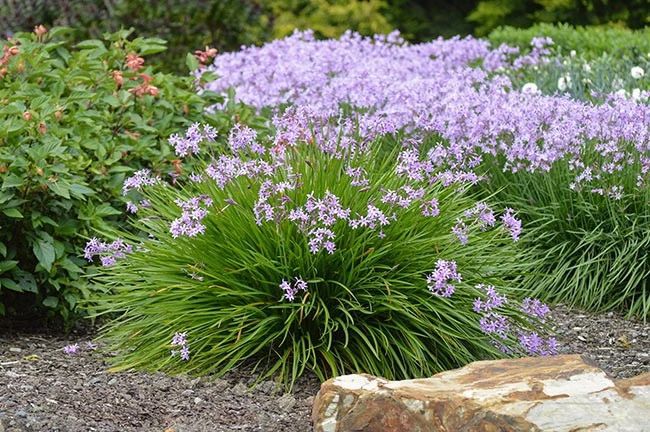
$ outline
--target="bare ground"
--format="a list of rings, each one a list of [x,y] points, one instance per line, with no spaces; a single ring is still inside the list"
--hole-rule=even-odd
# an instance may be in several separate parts
[[[242,371],[235,371],[223,379],[206,378],[194,379],[189,377],[140,372],[110,373],[100,353],[85,346],[90,336],[80,333],[66,336],[8,333],[0,335],[0,432],[35,431],[102,431],[164,431],[169,432],[230,431],[265,431],[306,432],[311,430],[309,416],[312,402],[320,383],[313,377],[302,378],[291,394],[284,394],[272,381],[263,382],[251,390],[249,386],[255,378]],[[629,377],[650,370],[650,324],[626,320],[613,313],[593,315],[557,306],[553,314],[562,352],[587,354],[607,372],[615,378]],[[79,343],[81,348],[77,355],[68,355],[61,350],[69,343]]]

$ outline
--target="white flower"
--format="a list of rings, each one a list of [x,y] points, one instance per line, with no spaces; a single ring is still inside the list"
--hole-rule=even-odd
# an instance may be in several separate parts
[[[638,88],[634,88],[632,91],[631,95],[633,100],[638,101],[642,99],[642,94],[640,89]]]
[[[559,90],[563,92],[571,85],[571,79],[569,75],[566,75],[559,78],[557,84]]]
[[[640,66],[636,66],[631,68],[630,73],[633,79],[639,79],[643,77],[645,73],[643,69],[644,68],[638,67]]]
[[[583,71],[587,73],[590,73],[592,69],[591,70],[591,66],[587,63],[586,62],[583,66]]]
[[[620,89],[614,93],[620,97],[625,98],[627,97],[627,93],[625,89]]]
[[[575,50],[571,50],[570,52],[570,56],[572,57],[576,57],[576,52]]]
[[[522,88],[522,92],[526,94],[539,94],[541,93],[538,88],[538,86],[534,83],[530,82],[525,84]]]

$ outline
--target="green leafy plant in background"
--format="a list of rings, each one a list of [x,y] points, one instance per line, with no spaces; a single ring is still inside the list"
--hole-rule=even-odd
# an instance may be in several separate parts
[[[567,22],[576,25],[591,25],[614,24],[631,28],[641,28],[650,24],[650,11],[646,0],[628,0],[620,1],[598,0],[480,0],[467,19],[476,25],[475,30],[476,34],[481,36],[486,35],[495,28],[502,26],[527,27],[540,22],[552,23]]]
[[[272,37],[282,37],[292,33],[296,29],[311,29],[320,37],[330,38],[339,36],[348,29],[352,29],[362,34],[367,35],[390,32],[393,28],[384,15],[388,5],[384,0],[316,0],[312,1],[302,0],[271,0],[264,3],[272,20]]]
[[[173,131],[193,120],[204,118],[204,107],[217,100],[208,93],[197,95],[194,79],[155,72],[141,57],[165,51],[165,42],[159,39],[138,38],[128,41],[129,32],[123,31],[107,36],[106,40],[87,40],[75,45],[69,38],[70,30],[63,28],[47,29],[39,28],[37,34],[20,33],[2,44],[3,53],[0,70],[0,179],[0,314],[42,314],[44,309],[65,319],[70,318],[78,301],[90,294],[83,273],[80,247],[95,228],[104,228],[121,220],[125,202],[121,197],[121,185],[125,176],[136,169],[146,167],[163,176],[173,174],[179,169],[165,139]],[[217,125],[220,120],[215,116],[210,116]]]
[[[137,35],[149,37],[159,37],[168,41],[168,50],[151,59],[160,63],[167,70],[178,72],[185,72],[181,60],[187,52],[211,46],[221,51],[231,51],[239,49],[243,45],[249,45],[268,40],[268,30],[265,24],[268,20],[263,14],[262,2],[254,0],[221,0],[217,1],[199,0],[168,0],[163,2],[147,0],[117,0],[110,26],[114,29],[121,27],[134,28]]]
[[[400,141],[387,136],[372,144],[367,152],[361,145],[348,153],[343,142],[336,152],[337,137],[306,136],[292,145],[283,138],[284,150],[270,150],[262,157],[248,157],[249,150],[231,136],[230,148],[219,143],[199,150],[209,164],[201,179],[186,180],[173,188],[161,181],[130,181],[152,204],[130,221],[144,236],[123,235],[133,246],[124,257],[124,243],[102,243],[95,239],[87,247],[88,256],[97,254],[109,263],[94,278],[100,288],[90,306],[96,314],[111,317],[102,334],[116,356],[114,370],[137,368],[178,372],[222,374],[240,364],[257,364],[265,374],[279,374],[288,386],[308,369],[322,379],[345,372],[366,372],[390,378],[425,376],[475,360],[503,356],[497,345],[513,355],[520,352],[521,335],[540,323],[526,318],[513,297],[505,304],[495,298],[494,311],[512,323],[502,338],[487,334],[475,301],[486,296],[486,283],[505,295],[518,292],[509,282],[528,267],[527,255],[514,243],[508,230],[485,214],[488,227],[471,223],[468,242],[464,245],[451,230],[478,203],[461,189],[410,180],[397,169]],[[456,288],[446,295],[435,290]]]
[[[550,24],[542,23],[523,29],[512,27],[500,27],[490,32],[488,38],[495,47],[503,43],[519,47],[523,50],[529,49],[531,39],[535,37],[549,37],[553,39],[554,45],[553,49],[559,54],[567,55],[572,51],[577,52],[580,56],[589,60],[597,58],[606,53],[614,59],[625,57],[633,58],[647,55],[650,51],[650,28],[635,30],[618,27],[592,26],[587,27],[579,26],[575,27],[567,24]]]

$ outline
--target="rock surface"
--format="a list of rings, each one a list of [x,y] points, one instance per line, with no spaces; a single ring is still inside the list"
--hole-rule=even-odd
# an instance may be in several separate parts
[[[593,431],[637,432],[650,431],[650,373],[615,382],[602,370],[588,363],[580,355],[563,355],[554,357],[475,362],[463,368],[438,374],[430,378],[399,381],[389,381],[367,375],[348,375],[335,378],[323,383],[313,405],[312,416],[315,432],[397,432],[401,431],[420,432]]]

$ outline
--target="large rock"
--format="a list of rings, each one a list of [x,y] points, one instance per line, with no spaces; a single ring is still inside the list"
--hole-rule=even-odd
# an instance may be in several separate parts
[[[430,378],[399,381],[389,381],[367,375],[348,375],[335,378],[323,383],[314,403],[312,414],[315,432],[434,432],[581,431],[601,431],[634,432],[650,431],[650,373],[614,383],[603,371],[576,355],[475,362],[463,368],[438,374]]]

